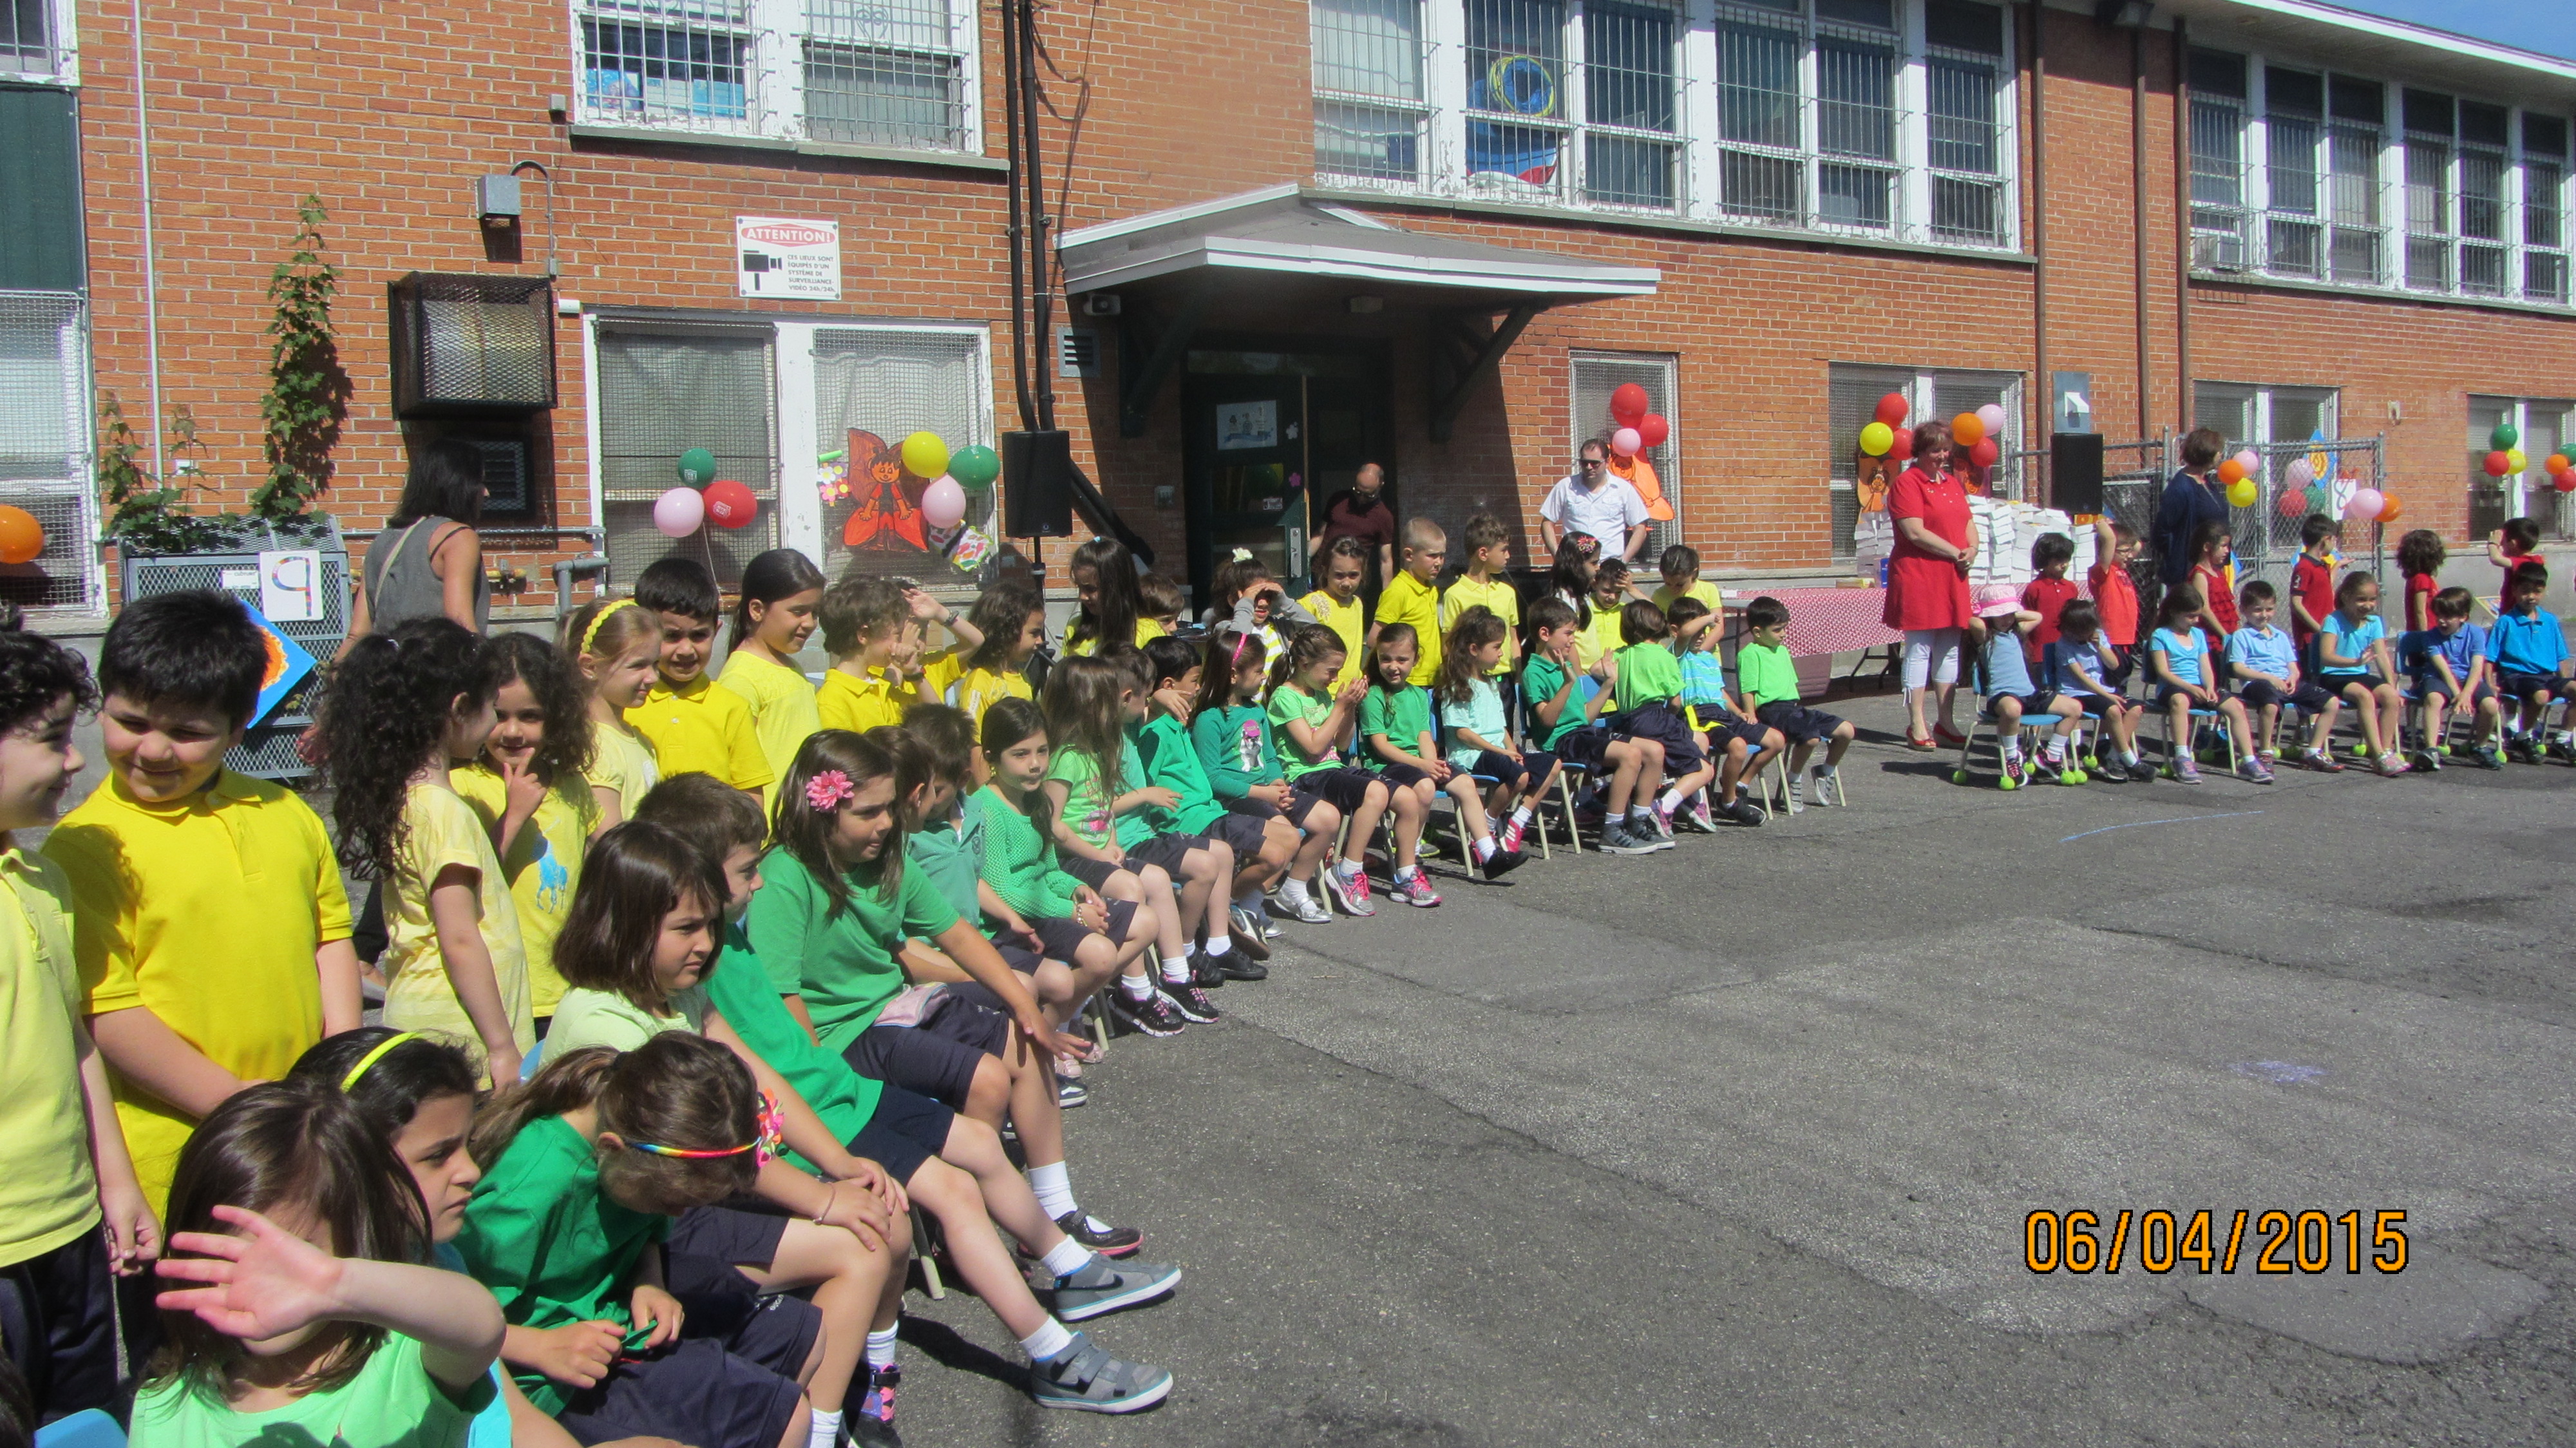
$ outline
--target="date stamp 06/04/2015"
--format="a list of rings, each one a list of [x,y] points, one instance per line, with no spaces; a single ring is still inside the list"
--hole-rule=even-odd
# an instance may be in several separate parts
[[[2201,1274],[2238,1272],[2241,1254],[2250,1254],[2251,1270],[2259,1275],[2320,1274],[2337,1269],[2356,1275],[2367,1266],[2384,1275],[2403,1271],[2409,1259],[2404,1210],[2351,1210],[2336,1215],[2320,1210],[2235,1210],[2231,1216],[2206,1209],[2188,1211],[2119,1209],[2109,1217],[2084,1208],[2058,1212],[2041,1208],[2026,1215],[2024,1227],[2025,1265],[2033,1274],[2116,1274],[2131,1266],[2159,1276],[2184,1266]]]

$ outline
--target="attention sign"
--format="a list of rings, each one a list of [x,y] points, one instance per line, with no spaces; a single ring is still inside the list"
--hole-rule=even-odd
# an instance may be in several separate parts
[[[739,296],[808,300],[838,300],[841,296],[841,250],[837,221],[740,216],[736,217],[735,242]]]

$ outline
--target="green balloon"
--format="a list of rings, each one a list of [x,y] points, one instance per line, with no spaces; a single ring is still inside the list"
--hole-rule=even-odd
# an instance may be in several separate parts
[[[2491,435],[2491,445],[2495,451],[2509,451],[2519,444],[2519,434],[2517,429],[2510,421],[2498,423]]]
[[[711,452],[704,448],[693,447],[683,452],[678,461],[677,469],[680,482],[694,488],[703,489],[715,479],[717,464]]]
[[[999,475],[1001,468],[1000,460],[994,450],[982,445],[968,445],[951,454],[947,474],[968,491],[982,491],[990,487]]]

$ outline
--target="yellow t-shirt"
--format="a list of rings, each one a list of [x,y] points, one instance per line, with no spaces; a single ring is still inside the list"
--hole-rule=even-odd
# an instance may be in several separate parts
[[[1440,623],[1444,635],[1453,628],[1458,617],[1472,607],[1483,606],[1506,623],[1503,654],[1487,677],[1505,677],[1516,672],[1520,612],[1517,591],[1505,576],[1498,574],[1492,580],[1480,582],[1471,576],[1460,576],[1443,594],[1440,606]]]
[[[577,778],[549,788],[500,860],[515,910],[526,961],[531,1013],[536,1018],[552,1017],[567,987],[552,962],[554,944],[568,912],[589,838],[600,823],[600,809],[586,779]],[[450,785],[474,808],[488,834],[497,830],[508,802],[503,777],[483,763],[451,770]]]
[[[961,679],[965,671],[963,651],[952,647],[926,656],[921,660],[923,672],[916,692],[920,698],[943,703],[950,703],[950,691]]]
[[[901,724],[905,708],[919,696],[910,688],[897,688],[880,675],[856,676],[836,667],[827,673],[816,697],[824,728],[862,732],[877,727]]]
[[[1659,608],[1668,612],[1675,599],[1687,596],[1705,604],[1712,614],[1722,614],[1721,594],[1716,585],[1703,579],[1678,592],[1667,586],[1658,586],[1651,595],[1651,600]]]
[[[593,756],[585,778],[591,786],[611,789],[619,796],[619,820],[632,819],[641,800],[660,780],[660,771],[652,742],[623,725],[614,726],[593,721]]]
[[[308,804],[281,786],[221,770],[205,789],[179,802],[155,805],[136,800],[113,774],[55,828],[43,848],[71,880],[75,945],[89,1015],[143,1007],[223,1070],[245,1079],[278,1080],[321,1035],[322,1013],[316,950],[352,933],[349,907],[328,833]],[[146,1197],[157,1211],[164,1207],[176,1160],[196,1120],[110,1069],[120,1123]]]
[[[627,721],[652,742],[659,771],[663,777],[688,772],[706,772],[740,790],[759,790],[774,778],[754,727],[750,709],[732,689],[722,688],[703,676],[676,690],[657,680],[641,704],[625,712]]]
[[[1364,598],[1356,597],[1347,605],[1338,603],[1327,593],[1319,589],[1299,599],[1300,606],[1342,640],[1347,658],[1333,680],[1336,691],[1360,676],[1368,623],[1367,607]],[[1270,661],[1277,662],[1274,651]]]
[[[58,864],[9,845],[0,848],[0,940],[0,1266],[11,1265],[53,1250],[93,1229],[101,1218],[78,1071],[77,1045],[81,1004],[80,976],[72,945],[71,886]]]
[[[1034,693],[1026,678],[1015,669],[991,670],[970,667],[958,681],[955,695],[957,707],[967,714],[976,729],[979,741],[983,716],[995,702],[1005,698],[1015,698],[1034,701]]]
[[[800,671],[740,649],[730,653],[717,683],[741,697],[750,711],[756,738],[773,777],[764,790],[764,803],[774,804],[777,781],[783,780],[805,740],[823,727],[816,699],[816,688]]]
[[[1575,641],[1578,665],[1587,671],[1605,654],[1614,654],[1626,646],[1621,633],[1622,614],[1620,609],[1602,609],[1595,605],[1589,627],[1578,629]]]
[[[1437,677],[1442,651],[1437,593],[1409,572],[1401,572],[1385,586],[1378,601],[1374,623],[1382,630],[1387,625],[1401,623],[1412,625],[1418,636],[1417,664],[1407,678],[1411,684],[1427,686]]]
[[[458,793],[438,782],[412,784],[404,806],[405,837],[397,851],[395,872],[382,893],[389,944],[378,964],[388,983],[382,1022],[397,1029],[441,1032],[456,1038],[471,1054],[480,1056],[480,1036],[454,992],[430,914],[429,889],[440,872],[453,865],[478,871],[479,927],[518,1049],[524,1054],[535,1042],[525,949],[507,875],[478,813]]]
[[[1096,651],[1093,641],[1085,640],[1077,644],[1073,637],[1073,630],[1080,617],[1078,610],[1075,615],[1067,620],[1062,636],[1063,650],[1068,656],[1089,656]],[[1155,619],[1140,616],[1135,625],[1134,642],[1139,649],[1152,639],[1166,636],[1167,631]]]

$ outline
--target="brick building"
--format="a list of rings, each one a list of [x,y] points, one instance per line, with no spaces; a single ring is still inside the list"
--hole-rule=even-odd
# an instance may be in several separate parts
[[[2116,467],[2154,462],[2143,442],[2205,420],[2284,463],[2314,436],[2383,474],[2415,525],[2462,540],[2526,509],[2566,531],[2539,468],[2570,427],[2569,170],[2576,64],[2296,0],[1990,5],[1964,0],[1274,0],[1218,6],[1056,0],[1038,9],[1041,161],[1060,262],[1053,326],[1030,346],[1082,471],[1163,571],[1200,580],[1221,547],[1301,557],[1305,515],[1367,458],[1386,462],[1406,512],[1500,511],[1536,546],[1537,505],[1623,381],[1644,384],[1674,433],[1651,457],[1684,539],[1719,571],[1776,578],[1852,572],[1856,430],[1881,393],[1906,391],[1919,418],[1998,402],[2012,418],[2005,484],[2041,492],[2055,376],[2074,372]],[[648,519],[682,449],[703,445],[761,500],[754,527],[690,540],[721,568],[783,539],[823,558],[929,575],[867,462],[869,443],[928,427],[958,445],[1022,428],[1014,370],[1001,7],[960,0],[500,0],[474,7],[10,0],[0,42],[0,498],[37,510],[53,536],[39,563],[0,572],[0,590],[69,615],[101,611],[92,400],[106,393],[220,504],[236,505],[258,474],[268,275],[293,238],[298,197],[321,198],[351,400],[327,505],[360,546],[399,492],[406,436],[461,435],[484,447],[495,489],[486,553],[530,582],[501,604],[550,611],[549,562],[603,548],[619,580],[668,548]],[[2520,427],[2530,472],[2488,485],[2471,460],[2498,419]],[[406,375],[391,346],[404,307],[445,349]],[[762,267],[835,230],[839,266]],[[551,408],[505,378],[551,348]],[[174,457],[166,425],[184,405],[204,443]],[[519,404],[397,410],[398,395]],[[514,305],[467,278],[525,278]]]

